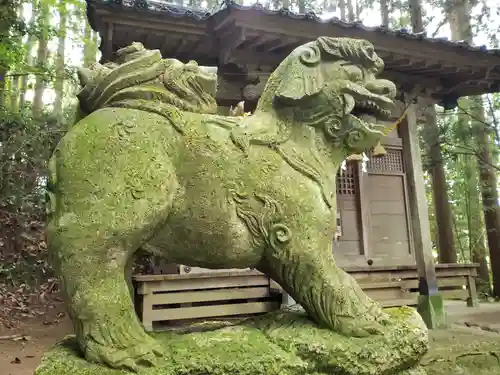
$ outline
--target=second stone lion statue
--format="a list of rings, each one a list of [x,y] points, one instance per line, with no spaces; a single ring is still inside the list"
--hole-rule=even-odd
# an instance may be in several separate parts
[[[279,282],[319,325],[350,336],[376,335],[389,320],[381,307],[364,293],[353,278],[336,266],[331,252],[335,228],[335,175],[342,160],[375,145],[386,129],[375,120],[390,115],[396,93],[394,83],[376,77],[384,68],[371,43],[361,40],[321,37],[295,49],[279,66],[269,79],[254,114],[246,117],[217,117],[215,99],[217,76],[214,68],[199,67],[195,62],[184,64],[174,59],[163,59],[158,51],[148,51],[137,43],[119,51],[117,61],[79,72],[83,90],[78,94],[83,118],[63,137],[50,162],[49,193],[52,213],[48,231],[49,247],[55,269],[59,274],[79,346],[87,359],[117,368],[137,369],[141,364],[152,365],[163,350],[143,329],[135,313],[126,276],[132,267],[134,254],[140,248],[165,257],[169,262],[208,268],[256,268]]]

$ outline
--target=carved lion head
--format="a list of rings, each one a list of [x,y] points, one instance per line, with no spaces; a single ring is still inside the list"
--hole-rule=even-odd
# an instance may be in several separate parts
[[[79,68],[78,76],[83,89],[77,94],[83,114],[89,114],[95,110],[125,101],[148,101],[157,100],[163,103],[173,105],[181,110],[202,113],[217,113],[217,106],[215,98],[217,83],[217,68],[200,66],[194,61],[185,64],[175,59],[163,59],[158,50],[146,50],[141,43],[133,43],[129,46],[118,50],[116,61],[104,64],[95,64],[89,69]]]
[[[364,40],[340,38],[321,37],[314,41],[298,47],[285,59],[271,76],[266,86],[258,108],[263,109],[271,104],[277,111],[284,108],[292,110],[295,121],[312,126],[323,128],[326,136],[338,146],[345,149],[346,154],[358,153],[374,146],[383,135],[387,125],[378,124],[377,120],[387,119],[393,110],[396,87],[391,81],[375,78],[383,71],[384,63],[377,55],[372,44]]]

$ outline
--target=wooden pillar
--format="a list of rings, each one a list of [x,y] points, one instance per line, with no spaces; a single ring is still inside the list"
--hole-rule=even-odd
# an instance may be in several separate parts
[[[357,181],[357,200],[360,229],[361,231],[361,247],[363,254],[365,257],[368,265],[373,264],[372,258],[371,229],[371,214],[369,198],[368,174],[367,172],[363,172],[361,162],[357,162],[356,165],[357,171],[356,175]]]
[[[108,62],[112,60],[113,54],[113,42],[114,24],[109,22],[110,23],[107,23],[105,35],[101,35],[102,41],[102,51],[101,49],[102,55],[100,61],[102,63]]]
[[[400,126],[403,143],[403,150],[408,186],[409,207],[414,244],[415,255],[419,278],[419,291],[418,310],[429,328],[434,328],[445,325],[446,321],[443,300],[438,289],[434,260],[432,252],[432,245],[428,212],[428,206],[426,196],[417,126],[416,105],[411,103],[406,118]]]

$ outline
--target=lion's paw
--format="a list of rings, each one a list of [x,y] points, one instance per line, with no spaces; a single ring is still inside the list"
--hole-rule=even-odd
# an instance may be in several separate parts
[[[360,313],[356,316],[339,317],[338,330],[342,335],[352,337],[366,337],[372,335],[383,335],[386,330],[385,328],[390,322],[390,317],[382,308],[378,303],[373,303],[367,310],[362,313]]]
[[[164,351],[160,344],[153,338],[140,329],[125,329],[113,325],[104,329],[94,330],[91,334],[87,336],[83,345],[86,359],[90,361],[103,364],[116,369],[122,369],[137,372],[143,367],[155,367],[157,363],[158,357],[164,356]]]
[[[337,328],[339,333],[345,336],[350,337],[366,337],[372,335],[382,335],[384,332],[384,325],[374,321],[369,321],[354,319],[349,317],[344,319],[339,319],[339,324]]]

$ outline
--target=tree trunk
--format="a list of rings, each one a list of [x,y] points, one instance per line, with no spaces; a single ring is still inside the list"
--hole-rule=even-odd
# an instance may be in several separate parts
[[[354,6],[353,1],[355,0],[346,0],[347,6],[347,12],[348,22],[354,22],[356,16],[354,10]]]
[[[4,65],[5,66],[0,66],[0,109],[1,111],[4,107],[5,109],[6,95],[6,78],[5,78],[8,71],[8,67]]]
[[[472,262],[480,264],[477,282],[477,289],[481,294],[491,295],[489,275],[489,268],[486,259],[487,250],[486,246],[484,221],[482,215],[481,202],[478,193],[478,184],[477,167],[474,162],[474,160],[467,155],[461,155],[465,159],[466,167],[465,176],[467,179],[467,192],[469,203],[469,219],[470,225],[468,226],[469,236],[469,245]]]
[[[382,26],[386,27],[387,29],[389,26],[390,19],[389,14],[389,0],[380,0],[380,8],[381,14]]]
[[[36,61],[37,71],[32,109],[33,117],[37,118],[42,115],[44,103],[43,102],[43,97],[45,89],[45,81],[48,56],[48,29],[49,7],[45,2],[41,1],[40,3],[38,24],[40,28],[40,36],[38,42],[37,57]]]
[[[437,239],[439,259],[439,263],[457,263],[457,254],[454,241],[453,226],[451,207],[449,201],[448,186],[444,169],[444,165],[439,130],[434,105],[429,105],[425,111],[424,137],[429,158],[428,170],[431,177],[435,215],[437,227]]]
[[[409,0],[410,16],[412,27],[412,29],[414,33],[418,33],[424,31],[422,12],[421,0]]]
[[[491,128],[485,123],[484,108],[481,100],[478,98],[470,102],[473,102],[473,107],[469,109],[473,114],[472,127],[477,147],[477,161],[479,172],[479,182],[483,205],[484,221],[487,233],[487,237],[490,257],[491,268],[493,279],[493,295],[500,298],[500,208],[498,202],[497,180],[496,171],[492,166],[494,161],[490,145],[492,141]],[[471,8],[470,4],[468,0],[456,0],[449,9],[448,17],[450,22],[452,38],[454,40],[463,40],[472,44],[473,36],[470,16]]]
[[[24,74],[20,77],[19,92],[19,107],[22,111],[25,107],[26,101],[26,93],[28,84],[29,74]],[[27,67],[33,67],[34,61],[32,54],[33,49],[36,41],[36,36],[29,34],[26,49],[26,55],[24,61],[24,65]],[[38,16],[37,7],[37,2],[33,0],[32,4],[33,4],[31,16],[29,22],[29,26],[33,27],[36,21]]]
[[[60,19],[58,44],[56,62],[56,77],[54,85],[55,96],[54,109],[54,114],[58,121],[62,123],[63,117],[63,101],[64,89],[65,67],[65,45],[67,30],[67,9],[65,0],[61,0],[59,6]]]
[[[338,2],[338,6],[340,10],[340,19],[343,21],[347,21],[346,6],[346,0],[339,0]]]
[[[0,40],[3,40],[2,45],[2,52],[5,56],[0,60],[0,109],[3,109],[6,105],[9,98],[7,94],[8,85],[6,80],[6,76],[9,71],[11,62],[8,59],[11,52],[14,47],[12,37],[10,31],[17,17],[15,5],[12,1],[5,0],[0,3]]]
[[[480,97],[474,99],[475,104],[472,110],[474,117],[472,122],[477,144],[477,157],[479,173],[480,188],[482,199],[484,216],[484,220],[487,236],[493,280],[493,295],[500,298],[500,208],[498,202],[498,183],[493,155],[492,156],[493,132],[489,125],[485,123],[484,107]]]
[[[305,14],[306,12],[306,7],[305,0],[299,0],[298,3],[299,10],[299,14]]]
[[[431,178],[436,221],[437,225],[437,237],[439,260],[440,263],[457,263],[457,258],[453,230],[453,225],[451,207],[449,201],[448,189],[444,167],[439,130],[434,105],[427,107],[425,113],[424,137],[429,157],[429,171]],[[423,31],[423,24],[421,6],[421,0],[410,0],[410,7],[412,28],[415,33]]]

